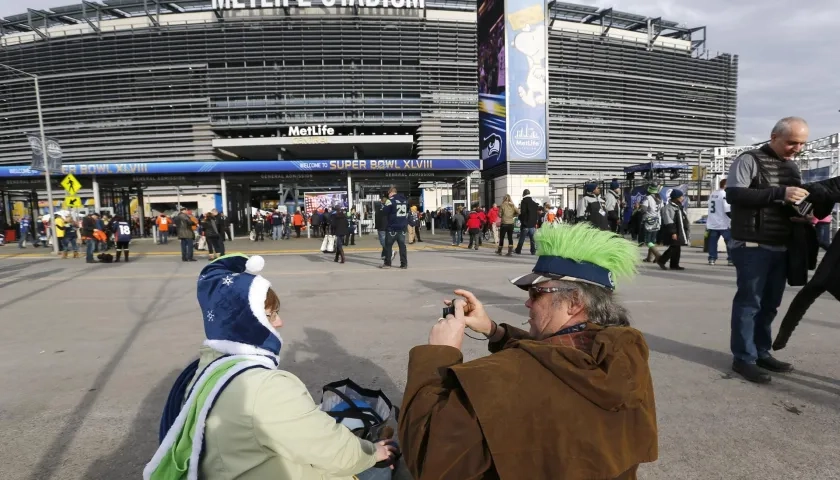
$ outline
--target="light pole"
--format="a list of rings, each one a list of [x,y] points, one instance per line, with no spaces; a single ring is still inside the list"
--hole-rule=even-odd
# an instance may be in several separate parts
[[[59,254],[59,249],[54,209],[49,165],[46,142],[39,88],[39,80],[37,75],[31,74],[10,66],[0,63],[1,66],[7,69],[31,78],[34,82],[40,133],[41,144],[48,201],[49,218],[53,241],[53,250],[55,254]]]

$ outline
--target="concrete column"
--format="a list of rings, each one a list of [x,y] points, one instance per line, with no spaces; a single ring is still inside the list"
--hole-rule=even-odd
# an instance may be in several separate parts
[[[466,209],[469,211],[471,208],[471,176],[469,173],[466,179]]]
[[[138,196],[138,205],[139,223],[140,235],[142,239],[144,237],[145,221],[144,200],[143,195],[142,186],[137,186]]]
[[[99,213],[101,208],[100,193],[99,184],[95,175],[92,178],[92,185],[94,201],[94,212]]]
[[[224,173],[220,173],[220,181],[222,200],[222,211],[220,214],[224,214],[227,219],[228,215],[229,205],[228,203],[226,181]],[[234,230],[233,225],[228,222],[228,227],[230,230],[231,235],[231,239],[234,239]],[[224,233],[220,232],[223,237],[224,239]]]

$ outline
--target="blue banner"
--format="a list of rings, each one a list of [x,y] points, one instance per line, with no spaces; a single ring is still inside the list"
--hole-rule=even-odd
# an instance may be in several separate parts
[[[478,0],[477,6],[478,68],[480,157],[483,162],[483,168],[488,169],[506,162],[507,144],[506,107],[506,44],[504,24],[505,0]]]
[[[405,172],[418,171],[472,171],[480,169],[480,162],[475,160],[429,159],[401,160],[324,160],[302,161],[234,161],[212,162],[166,162],[91,164],[64,164],[61,169],[63,174],[86,175],[147,175],[204,173],[255,173],[278,172],[332,172],[355,171],[401,171]],[[26,166],[0,167],[0,177],[29,177],[43,175],[40,171],[33,170]]]
[[[548,88],[547,47],[546,4],[544,0],[507,0],[506,25],[507,44],[511,46],[507,55],[507,83],[509,87],[507,100],[508,160],[548,161],[547,138],[547,110]]]

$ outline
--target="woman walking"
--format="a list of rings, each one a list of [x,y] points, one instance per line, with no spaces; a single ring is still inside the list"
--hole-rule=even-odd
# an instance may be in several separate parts
[[[219,256],[223,250],[221,243],[221,239],[217,221],[212,213],[208,212],[204,217],[201,226],[207,244],[208,252],[208,260],[213,260]]]
[[[496,252],[497,255],[501,255],[504,244],[505,235],[507,235],[508,241],[508,250],[506,256],[512,256],[513,248],[513,234],[515,221],[519,214],[519,210],[512,201],[510,195],[505,195],[501,206],[499,210],[499,215],[501,223],[499,231],[499,245]]]
[[[470,236],[470,240],[467,249],[473,248],[477,251],[479,248],[479,244],[482,233],[482,220],[483,212],[480,211],[480,206],[475,204],[473,211],[469,213],[466,223],[466,227]]]

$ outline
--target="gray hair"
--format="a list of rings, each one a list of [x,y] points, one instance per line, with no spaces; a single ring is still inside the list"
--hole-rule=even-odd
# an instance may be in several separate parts
[[[630,316],[627,310],[616,301],[612,291],[600,286],[580,282],[558,281],[556,285],[564,290],[554,293],[553,304],[558,307],[564,300],[573,305],[582,305],[587,313],[588,321],[605,327],[614,326],[630,326]]]
[[[771,135],[784,135],[790,133],[792,129],[792,125],[796,124],[800,124],[806,127],[808,126],[807,122],[801,117],[792,116],[790,117],[786,117],[781,119],[776,123],[771,132]]]

